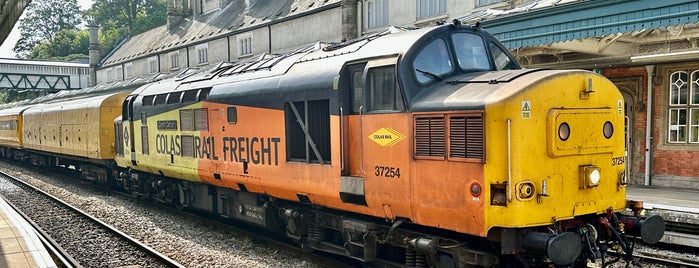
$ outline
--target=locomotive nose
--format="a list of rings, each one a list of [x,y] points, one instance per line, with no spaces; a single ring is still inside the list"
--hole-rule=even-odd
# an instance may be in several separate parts
[[[523,241],[523,247],[533,254],[544,254],[554,263],[560,265],[567,265],[573,263],[581,253],[582,247],[582,239],[578,234],[570,232],[566,232],[562,234],[555,235],[557,234],[533,232],[525,234]]]

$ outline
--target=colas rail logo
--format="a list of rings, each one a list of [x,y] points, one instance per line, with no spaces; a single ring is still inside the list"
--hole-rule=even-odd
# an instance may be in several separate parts
[[[384,127],[374,132],[368,136],[369,139],[384,147],[388,147],[392,146],[406,138],[401,133],[389,127]]]

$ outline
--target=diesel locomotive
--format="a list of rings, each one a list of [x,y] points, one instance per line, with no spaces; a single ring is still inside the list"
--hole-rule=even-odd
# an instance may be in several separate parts
[[[522,69],[505,47],[481,28],[456,23],[420,29],[394,28],[343,43],[317,43],[283,54],[265,54],[242,62],[221,64],[141,86],[133,91],[93,97],[88,101],[59,102],[0,111],[1,154],[46,166],[72,165],[96,181],[112,185],[139,196],[252,224],[285,235],[306,249],[328,252],[353,258],[372,266],[409,267],[585,266],[587,262],[605,258],[608,249],[618,250],[629,261],[636,236],[648,243],[658,242],[664,233],[664,220],[656,216],[648,218],[627,214],[623,98],[615,86],[600,74],[582,70]]]

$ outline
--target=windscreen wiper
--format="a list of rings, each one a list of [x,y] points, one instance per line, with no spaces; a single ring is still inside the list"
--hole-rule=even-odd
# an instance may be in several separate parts
[[[435,74],[428,71],[421,70],[419,69],[414,69],[427,77],[440,81],[444,80],[439,76]]]

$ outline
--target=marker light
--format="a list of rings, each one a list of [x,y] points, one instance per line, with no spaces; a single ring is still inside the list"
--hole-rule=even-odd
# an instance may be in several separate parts
[[[611,122],[607,121],[604,124],[603,128],[603,132],[604,136],[608,139],[611,138],[614,132],[614,128]]]
[[[563,122],[565,123],[560,124],[558,130],[558,134],[559,138],[563,141],[565,141],[569,138],[570,134],[570,128],[568,124],[569,123]]]
[[[481,196],[480,195],[482,191],[482,187],[477,183],[475,182],[470,185],[471,194],[475,197]]]

